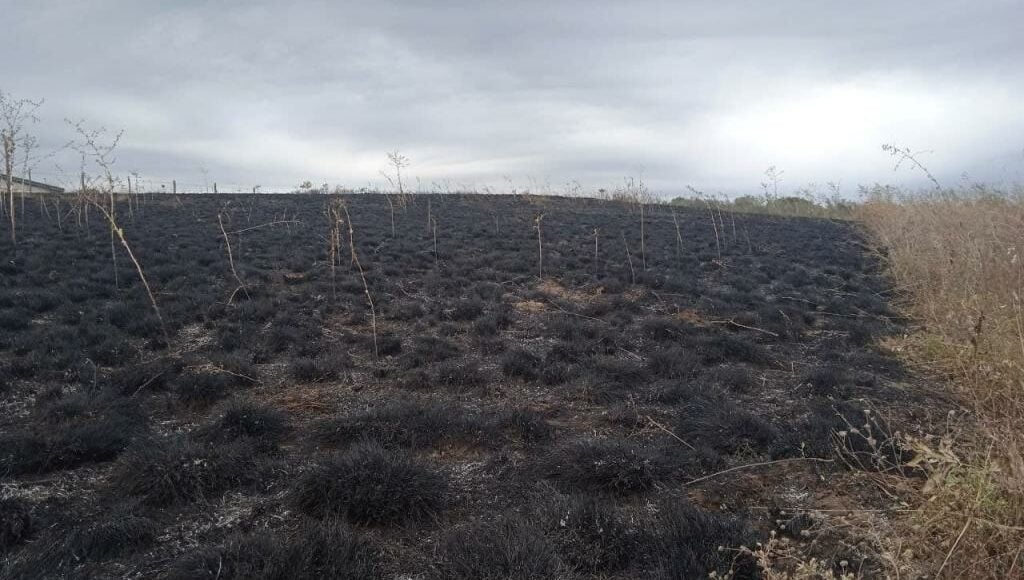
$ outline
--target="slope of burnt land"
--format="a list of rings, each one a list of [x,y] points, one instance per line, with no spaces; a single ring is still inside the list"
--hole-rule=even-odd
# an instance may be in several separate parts
[[[3,577],[336,578],[693,578],[715,571],[756,578],[757,566],[739,547],[752,546],[773,531],[794,535],[810,553],[870,574],[878,562],[841,529],[815,534],[816,512],[880,506],[895,501],[850,474],[900,469],[901,456],[890,435],[923,422],[899,365],[872,344],[900,327],[887,303],[887,283],[851,225],[837,222],[745,215],[579,199],[461,195],[398,197],[343,197],[352,226],[332,227],[327,196],[191,196],[146,198],[130,212],[124,203],[117,211],[160,307],[169,345],[130,260],[96,212],[75,212],[69,203],[26,201],[18,246],[0,241],[0,549]]]

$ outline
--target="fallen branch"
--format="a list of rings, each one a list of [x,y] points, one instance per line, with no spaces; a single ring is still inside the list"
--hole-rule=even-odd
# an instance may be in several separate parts
[[[825,463],[833,463],[835,459],[829,459],[805,457],[793,458],[746,464],[713,473],[709,475],[694,479],[683,483],[684,486],[687,486],[711,479],[721,475],[749,468],[801,461],[807,461]]]
[[[963,528],[947,554],[942,564],[936,573],[935,577],[941,577],[942,572],[948,563],[952,555],[956,549],[973,520],[974,519],[969,517]]]
[[[708,321],[709,324],[727,324],[741,328],[755,331],[764,333],[777,338],[780,336],[776,333],[763,329],[755,327],[749,326],[736,322],[732,319],[728,320],[720,321]]]
[[[280,220],[266,223],[237,230],[233,231],[227,233],[232,235],[275,225],[286,224],[298,224],[302,222],[299,220]]]
[[[646,417],[651,424],[656,427],[663,431],[690,449],[696,452],[696,448],[681,438],[673,432],[656,421],[652,417],[648,415]]]

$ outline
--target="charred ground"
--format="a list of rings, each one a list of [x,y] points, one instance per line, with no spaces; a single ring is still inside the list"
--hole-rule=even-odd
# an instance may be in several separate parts
[[[18,246],[0,241],[0,555],[0,575],[12,577],[337,578],[689,578],[730,570],[738,577],[758,576],[756,564],[742,551],[775,530],[798,537],[809,554],[850,563],[868,576],[878,563],[840,530],[812,535],[816,510],[864,507],[894,501],[850,474],[900,468],[888,417],[906,431],[921,420],[899,365],[872,344],[900,327],[887,303],[888,284],[850,223],[747,215],[589,200],[514,196],[344,197],[354,230],[352,238],[375,306],[374,318],[343,227],[341,260],[331,276],[326,196],[185,196],[148,198],[121,220],[163,312],[169,344],[126,255],[112,240],[100,216],[68,213],[71,206],[27,202]],[[700,479],[737,466],[782,459],[791,460]],[[218,214],[230,241],[237,279],[231,270]]]

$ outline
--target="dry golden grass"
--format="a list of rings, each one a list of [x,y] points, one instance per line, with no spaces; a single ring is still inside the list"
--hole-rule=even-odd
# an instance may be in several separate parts
[[[895,344],[916,367],[945,378],[973,415],[956,430],[934,440],[907,441],[917,452],[918,462],[931,476],[921,491],[919,504],[905,523],[919,556],[933,564],[937,578],[1024,578],[1024,336],[1021,295],[1024,290],[1024,197],[946,193],[927,196],[871,198],[859,209],[859,218],[876,242],[898,287],[900,306],[915,323],[915,331]]]

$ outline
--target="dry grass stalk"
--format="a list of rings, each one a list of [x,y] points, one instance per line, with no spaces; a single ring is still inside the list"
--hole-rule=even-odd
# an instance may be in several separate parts
[[[164,320],[153,293],[142,267],[131,248],[122,228],[117,225],[114,215],[110,213],[100,204],[95,205],[103,214],[110,224],[113,232],[115,233],[133,264],[148,296],[152,307],[160,325],[165,344],[170,345],[170,341]]]
[[[435,267],[438,263],[438,255],[437,232],[437,221],[431,215],[430,220],[430,228],[432,233],[433,239],[433,248]]]
[[[237,271],[233,258],[233,254],[230,239],[223,223],[222,213],[218,213],[218,221],[226,247],[227,254],[231,271],[238,285],[231,294],[228,300],[229,306],[240,289],[245,293],[247,298],[250,298],[245,284],[240,277]]]
[[[632,259],[627,240],[623,232],[622,237],[624,243],[626,255],[629,267],[630,267],[632,284],[636,284],[635,270],[634,268]]]
[[[682,256],[683,241],[677,215],[673,208],[672,216],[675,228],[677,245],[676,244],[677,258]]]
[[[389,205],[390,210],[391,228],[391,237],[394,238],[396,237],[395,214],[395,210],[394,205],[389,194],[384,194],[385,199]]]
[[[915,333],[892,344],[923,370],[944,377],[972,410],[975,423],[970,430],[939,441],[912,441],[918,457],[917,465],[931,474],[912,525],[921,555],[934,561],[939,577],[1007,578],[1021,573],[1020,553],[1024,540],[1024,324],[1020,294],[1024,285],[1024,201],[1018,196],[998,196],[982,192],[969,195],[943,192],[925,196],[905,197],[876,195],[860,208],[860,218],[881,247],[880,252],[901,293],[901,307],[920,326]]]
[[[364,288],[364,292],[371,312],[371,326],[373,338],[374,352],[375,359],[379,359],[379,355],[377,331],[377,323],[375,305],[371,294],[368,285],[364,270],[359,259],[354,242],[354,232],[351,218],[346,206],[343,202],[339,202],[340,208],[345,216],[345,220],[348,226],[349,244],[352,260],[356,265]]]
[[[329,200],[326,211],[328,219],[328,253],[331,275],[332,299],[337,300],[336,285],[336,271],[337,267],[340,263],[339,251],[340,247],[340,229],[341,217],[336,202],[330,201]]]
[[[543,278],[543,253],[542,230],[542,221],[545,214],[541,213],[534,218],[534,227],[537,233],[538,249],[538,278]]]
[[[712,206],[707,200],[704,200],[709,212],[714,232],[716,244],[716,248],[719,261],[722,259],[720,238],[719,237],[719,230]]]
[[[143,269],[133,251],[123,229],[117,223],[115,191],[118,181],[113,172],[114,153],[124,132],[118,132],[107,144],[101,143],[105,129],[86,130],[83,122],[73,123],[68,121],[82,140],[73,146],[81,153],[83,159],[82,190],[79,194],[80,203],[87,211],[90,206],[95,207],[101,212],[110,226],[112,238],[116,236],[127,253],[135,268],[157,318],[166,345],[170,345],[170,338],[161,312]],[[85,188],[84,160],[88,157],[95,163],[101,174],[94,182],[94,188]],[[101,200],[105,192],[109,208]],[[115,255],[115,281],[116,279],[116,252]]]
[[[644,203],[641,199],[639,203],[640,223],[640,239],[642,263],[642,267],[645,272],[647,270],[647,266],[645,245],[645,218]]]

